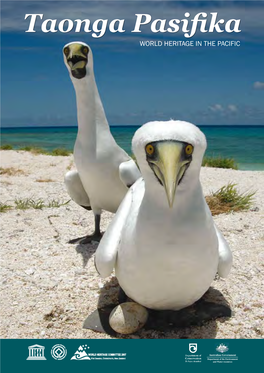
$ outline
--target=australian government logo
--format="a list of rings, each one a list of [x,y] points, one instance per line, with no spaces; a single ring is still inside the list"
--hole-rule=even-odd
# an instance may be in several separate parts
[[[45,356],[44,355],[44,351],[45,347],[37,344],[33,345],[28,347],[29,351],[29,355],[27,359],[28,360],[46,360]]]
[[[97,353],[89,352],[89,348],[87,344],[84,344],[79,346],[79,347],[72,357],[71,360],[126,360],[126,353]]]
[[[223,353],[228,351],[229,349],[226,345],[222,344],[220,344],[216,349],[218,352]]]
[[[207,361],[211,361],[213,363],[233,363],[233,362],[238,360],[238,356],[236,354],[230,353],[226,353],[229,351],[229,347],[226,344],[222,343],[216,347],[216,352],[218,353],[213,354],[209,354],[207,357]]]
[[[201,355],[200,353],[196,354],[197,350],[198,352],[198,347],[197,343],[189,343],[189,352],[192,354],[185,354],[185,362],[188,363],[201,363],[202,360]]]

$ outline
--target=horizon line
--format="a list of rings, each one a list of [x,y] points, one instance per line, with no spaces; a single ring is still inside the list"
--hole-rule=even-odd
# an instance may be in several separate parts
[[[51,126],[53,125],[48,125],[46,126],[7,126],[3,127],[2,125],[0,128],[0,132],[3,128],[3,130],[8,129],[27,129],[52,128],[74,128],[78,129],[78,125],[73,126],[69,125],[59,125]],[[196,124],[196,126],[201,127],[264,127],[264,124]],[[119,125],[109,125],[110,128],[117,127],[140,127],[145,124],[139,125],[121,124]]]

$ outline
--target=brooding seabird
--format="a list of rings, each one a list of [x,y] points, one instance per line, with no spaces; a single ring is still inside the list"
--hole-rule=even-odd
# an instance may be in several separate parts
[[[65,182],[68,193],[75,202],[87,209],[92,208],[95,218],[95,231],[93,235],[85,237],[80,243],[87,243],[93,240],[100,240],[101,236],[100,229],[100,218],[102,210],[106,210],[114,213],[117,209],[126,194],[128,188],[140,177],[140,173],[135,163],[124,150],[119,147],[111,134],[100,97],[98,92],[93,70],[93,58],[91,49],[87,44],[80,42],[75,42],[65,45],[63,49],[64,61],[75,89],[77,102],[78,126],[78,132],[74,150],[74,160],[76,165],[77,171],[70,171],[65,176]],[[72,243],[77,242],[79,239],[69,241]]]
[[[217,272],[222,277],[226,277],[231,269],[232,255],[229,246],[215,225],[211,213],[203,195],[199,177],[202,160],[206,147],[206,139],[203,133],[191,123],[171,120],[167,122],[149,122],[136,131],[132,141],[132,147],[143,176],[131,187],[97,248],[95,265],[100,275],[107,278],[115,268],[115,273],[121,287],[127,296],[136,302],[150,309],[157,310],[179,310],[193,304],[208,290]]]

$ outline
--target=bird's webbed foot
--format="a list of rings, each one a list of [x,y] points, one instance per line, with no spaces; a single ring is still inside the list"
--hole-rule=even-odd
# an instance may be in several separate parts
[[[101,232],[95,232],[91,235],[88,235],[79,241],[80,244],[87,244],[92,242],[93,241],[100,242],[101,239],[103,235]]]
[[[71,244],[77,244],[75,243],[83,244],[87,244],[92,242],[93,241],[100,242],[101,239],[103,235],[101,232],[95,232],[91,235],[88,235],[73,239],[69,240],[68,242]]]

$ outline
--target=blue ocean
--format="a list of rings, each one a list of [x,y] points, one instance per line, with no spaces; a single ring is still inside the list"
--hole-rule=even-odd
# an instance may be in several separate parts
[[[232,158],[238,163],[239,170],[264,170],[264,156],[263,152],[264,146],[264,126],[217,126],[199,126],[206,136],[208,145],[206,156],[218,156]],[[55,148],[65,148],[72,151],[77,133],[77,127],[32,127],[22,128],[19,127],[15,128],[2,128],[1,133],[1,145],[10,144],[15,148],[26,146],[34,146],[43,148],[46,150],[51,150]],[[131,140],[135,131],[137,130],[138,126],[127,126],[111,126],[111,131],[118,144],[131,155]]]

